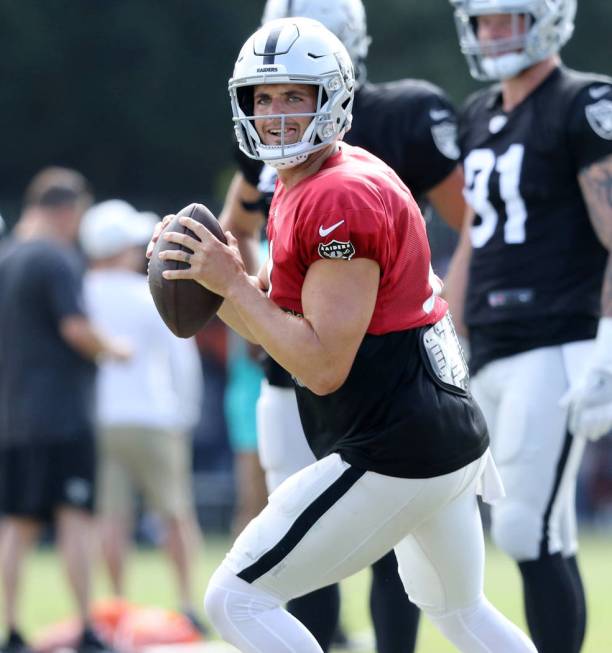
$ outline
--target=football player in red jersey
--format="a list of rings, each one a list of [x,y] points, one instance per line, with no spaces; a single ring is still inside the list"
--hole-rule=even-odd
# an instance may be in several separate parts
[[[468,392],[466,369],[445,302],[435,295],[424,220],[409,190],[389,167],[366,151],[343,144],[340,139],[350,127],[354,82],[351,60],[339,40],[315,20],[292,18],[269,22],[248,39],[238,57],[230,87],[237,136],[243,152],[277,167],[279,174],[268,227],[269,259],[258,278],[247,275],[235,238],[228,232],[228,245],[222,245],[194,220],[180,218],[201,240],[174,232],[163,237],[188,248],[160,254],[161,258],[187,262],[185,271],[164,271],[167,279],[193,279],[226,298],[219,315],[245,338],[258,343],[293,375],[304,430],[318,461],[287,479],[270,497],[268,506],[247,526],[209,582],[205,602],[209,616],[226,641],[247,653],[320,653],[321,648],[304,626],[281,607],[285,601],[346,577],[395,548],[402,579],[411,598],[461,652],[536,653],[529,639],[487,602],[483,592],[484,545],[476,495],[480,489],[489,500],[502,491],[488,449],[488,436],[482,415]]]
[[[431,205],[450,226],[459,230],[465,211],[462,168],[458,163],[456,111],[443,90],[423,79],[406,78],[386,83],[372,83],[367,79],[365,63],[370,43],[363,0],[267,0],[262,14],[262,24],[278,18],[301,16],[318,20],[340,39],[351,57],[356,75],[352,125],[344,141],[373,153],[391,167],[411,190],[417,202]],[[257,402],[257,447],[269,494],[291,475],[315,460],[301,426],[297,402],[290,375],[269,356],[259,356],[265,374]],[[273,193],[277,174],[275,169],[238,151],[237,158],[239,170],[234,177],[219,219],[222,226],[236,236],[249,273],[256,273],[255,256]],[[390,551],[371,566],[371,587],[369,601],[377,653],[415,653],[419,612],[407,597],[397,570],[397,562],[394,552]],[[339,629],[340,593],[337,585],[331,585],[290,601],[287,609],[310,629],[326,653],[332,643],[350,645]]]
[[[579,653],[584,639],[586,606],[576,559],[577,547],[575,504],[576,475],[586,440],[598,438],[612,427],[612,219],[612,78],[574,71],[562,66],[558,52],[572,35],[577,0],[452,0],[462,49],[474,78],[496,82],[468,98],[461,118],[459,134],[466,181],[465,194],[472,211],[446,287],[462,285],[470,268],[465,308],[471,352],[472,388],[491,429],[492,447],[508,496],[492,510],[492,535],[496,544],[517,562],[522,577],[526,617],[539,653]],[[463,304],[453,301],[452,314],[458,317]]]

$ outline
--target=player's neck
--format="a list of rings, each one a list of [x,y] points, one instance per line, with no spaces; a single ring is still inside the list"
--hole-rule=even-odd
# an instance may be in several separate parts
[[[502,88],[503,108],[505,112],[510,112],[523,101],[551,74],[554,69],[560,65],[560,60],[558,56],[552,56],[523,71],[518,75],[502,82]]]
[[[304,179],[317,173],[328,158],[337,152],[338,145],[334,142],[328,146],[311,154],[305,162],[291,168],[285,169],[279,169],[278,174],[279,178],[285,188],[289,190],[295,186]]]

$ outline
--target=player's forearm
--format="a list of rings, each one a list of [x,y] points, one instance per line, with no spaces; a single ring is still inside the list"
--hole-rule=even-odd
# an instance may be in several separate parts
[[[612,154],[584,169],[579,175],[578,179],[593,228],[599,240],[609,253],[608,262],[604,273],[601,304],[602,316],[611,317],[612,313]]]
[[[229,327],[246,340],[254,344],[260,344],[255,338],[232,303],[230,299],[225,298],[217,314],[220,319]]]
[[[245,205],[255,207],[262,197],[258,189],[247,182],[241,173],[236,173],[228,191],[224,207],[219,218],[220,224],[224,231],[230,231],[237,240],[238,244],[248,274],[255,274],[259,267],[259,248],[260,232],[263,226],[265,219],[261,211],[255,208],[245,209]]]
[[[60,324],[60,333],[67,344],[85,358],[90,360],[97,361],[105,357],[114,358],[118,358],[119,356],[117,348],[113,342],[98,332],[85,316],[75,315],[64,318]]]
[[[237,238],[240,252],[245,266],[246,271],[250,274],[256,274],[260,267],[259,254],[259,238],[247,233],[236,233],[232,230],[232,234]]]
[[[264,294],[249,284],[243,282],[233,285],[229,295],[230,304],[252,336],[251,342],[260,344],[272,358],[308,388],[317,394],[327,394],[337,388],[344,380],[345,376],[338,372],[338,367],[332,353],[324,348],[312,326],[308,320],[282,310]]]
[[[444,287],[442,295],[447,301],[458,333],[463,336],[467,336],[467,329],[464,322],[464,306],[468,280],[469,263],[471,256],[471,244],[469,240],[469,233],[466,227],[462,232],[461,240],[452,257],[446,277],[444,281]]]
[[[427,198],[436,211],[449,226],[457,231],[461,231],[466,209],[463,194],[463,186],[464,182],[463,171],[461,167],[457,166],[447,177],[427,192]]]

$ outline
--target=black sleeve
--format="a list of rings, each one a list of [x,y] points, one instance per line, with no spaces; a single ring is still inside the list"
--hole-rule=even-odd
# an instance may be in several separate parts
[[[603,82],[598,80],[590,84],[581,91],[572,103],[567,123],[569,145],[577,171],[581,170],[598,161],[612,154],[612,80]]]
[[[413,103],[405,113],[404,128],[405,160],[403,176],[409,181],[409,187],[416,196],[423,195],[445,179],[457,166],[460,154],[457,131],[457,114],[454,106],[442,91],[432,86],[429,92],[421,94],[417,102]]]

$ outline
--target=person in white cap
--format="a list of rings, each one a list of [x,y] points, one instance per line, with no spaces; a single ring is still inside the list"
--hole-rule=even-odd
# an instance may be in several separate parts
[[[124,571],[133,517],[135,492],[141,492],[148,508],[160,513],[164,523],[166,548],[175,571],[182,610],[198,628],[202,628],[193,608],[191,574],[199,533],[195,517],[191,481],[191,447],[190,432],[199,419],[202,394],[202,372],[195,341],[176,338],[165,327],[154,306],[143,269],[145,247],[156,221],[155,215],[139,213],[127,202],[115,199],[100,203],[86,212],[81,225],[80,237],[81,245],[91,264],[84,285],[86,308],[93,322],[106,332],[127,342],[133,353],[129,363],[121,366],[109,361],[100,364],[97,388],[98,485],[97,504],[101,523],[103,549],[114,593],[121,596],[124,591]]]

